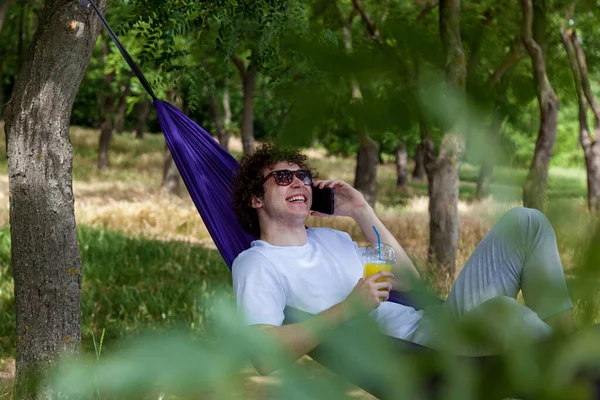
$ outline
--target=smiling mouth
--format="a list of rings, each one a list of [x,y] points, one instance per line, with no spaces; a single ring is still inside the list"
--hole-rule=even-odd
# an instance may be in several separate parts
[[[298,196],[293,196],[285,200],[292,203],[301,203],[306,202],[306,197],[302,195],[296,195]]]

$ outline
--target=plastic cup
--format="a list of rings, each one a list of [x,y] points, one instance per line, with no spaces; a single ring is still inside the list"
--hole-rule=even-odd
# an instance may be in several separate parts
[[[394,249],[389,245],[382,243],[380,245],[376,244],[372,244],[365,248],[364,254],[362,256],[362,260],[364,268],[363,278],[367,278],[381,271],[392,272],[392,267],[396,262]],[[389,280],[389,278],[383,278],[376,280],[379,282]]]

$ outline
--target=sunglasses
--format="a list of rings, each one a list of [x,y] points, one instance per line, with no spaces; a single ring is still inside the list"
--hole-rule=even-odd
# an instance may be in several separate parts
[[[272,176],[274,179],[276,184],[282,186],[288,186],[293,182],[294,176],[296,177],[306,185],[311,185],[313,177],[312,176],[312,171],[307,169],[300,169],[295,171],[287,170],[278,170],[270,172],[269,174],[265,176],[261,184],[263,184]]]

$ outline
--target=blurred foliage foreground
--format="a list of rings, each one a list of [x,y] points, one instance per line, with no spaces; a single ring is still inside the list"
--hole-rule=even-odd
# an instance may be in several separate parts
[[[243,326],[232,301],[229,272],[216,251],[181,243],[135,238],[104,230],[80,228],[78,232],[85,269],[82,292],[84,355],[78,359],[63,360],[53,377],[56,398],[239,398],[244,391],[244,371],[251,357],[258,354],[269,357],[281,366],[276,375],[280,382],[270,387],[267,397],[292,399],[319,398],[347,398],[347,383],[328,375],[316,376],[301,364],[289,362],[284,352],[271,340]],[[450,351],[416,352],[398,349],[398,342],[382,337],[368,320],[359,320],[353,327],[319,334],[326,338],[326,361],[334,363],[337,372],[346,377],[375,385],[382,397],[414,399],[426,398],[434,382],[441,398],[455,399],[514,397],[544,399],[580,399],[591,398],[595,380],[591,377],[600,377],[600,330],[593,326],[598,314],[598,267],[600,259],[600,229],[581,248],[570,275],[570,290],[576,305],[578,328],[576,333],[542,342],[533,342],[516,328],[508,350],[499,356],[477,359],[453,356]],[[489,314],[462,324],[446,321],[443,332],[449,344],[463,342],[495,345],[494,325],[503,320],[501,308],[493,315]],[[8,228],[0,231],[1,291],[8,291],[10,241]],[[14,339],[11,297],[3,297],[0,325]],[[3,336],[1,344],[5,353],[13,345]]]

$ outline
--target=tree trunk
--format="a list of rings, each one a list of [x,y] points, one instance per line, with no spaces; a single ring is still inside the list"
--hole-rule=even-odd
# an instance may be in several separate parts
[[[253,64],[248,70],[244,76],[243,83],[243,112],[241,133],[242,137],[243,150],[245,154],[251,154],[254,150],[254,102],[253,104],[257,69]]]
[[[127,107],[127,99],[131,93],[131,82],[129,81],[122,85],[118,104],[117,109],[117,117],[115,123],[115,128],[116,132],[120,134],[123,133],[125,120],[125,116]]]
[[[396,185],[398,189],[402,192],[408,192],[408,168],[407,170],[408,155],[407,151],[406,144],[400,141],[396,149],[396,161],[397,181]]]
[[[379,145],[368,134],[367,129],[358,112],[354,112],[356,129],[360,144],[357,154],[357,158],[354,187],[362,193],[369,204],[374,207],[376,202],[377,192],[377,168],[379,161]],[[343,26],[344,43],[348,55],[353,52],[351,23],[357,15],[356,5],[346,20],[342,20]],[[353,79],[352,84],[351,101],[355,109],[362,101],[362,95],[359,83]],[[379,40],[374,37],[373,39]]]
[[[223,121],[224,129],[225,133],[224,140],[220,143],[223,148],[228,151],[229,149],[229,142],[231,135],[231,126],[232,116],[230,104],[230,96],[229,91],[228,80],[226,79],[224,84],[223,97],[223,102],[224,116]]]
[[[178,196],[180,195],[180,175],[170,150],[165,143],[165,148],[163,168],[163,177],[161,187],[169,193]],[[177,105],[177,108],[184,109],[183,113],[189,116],[189,107],[185,108],[185,102],[182,97],[178,97]],[[171,88],[167,90],[167,95],[170,102],[175,102],[175,90]]]
[[[257,68],[255,64],[251,63],[249,67],[246,69],[242,60],[235,55],[231,55],[231,59],[238,69],[242,80],[243,96],[243,105],[241,131],[243,150],[244,154],[251,154],[254,150],[254,105],[253,101],[256,81]]]
[[[415,162],[414,169],[412,175],[412,180],[416,182],[422,182],[425,180],[426,174],[424,160],[423,141],[417,147],[415,153]]]
[[[523,22],[521,30],[523,41],[532,61],[533,72],[540,112],[540,125],[533,158],[527,178],[523,188],[523,206],[543,210],[544,196],[548,179],[548,171],[556,136],[559,102],[557,97],[547,77],[544,51],[532,37],[532,26],[533,14],[531,0],[521,0],[523,12]]]
[[[422,117],[419,124],[420,130],[420,135],[421,141],[417,147],[415,154],[415,163],[414,170],[412,176],[412,180],[419,182],[424,182],[426,175],[425,163],[426,149],[426,140],[431,138],[431,133],[428,126],[426,121]],[[429,140],[427,144],[432,146],[433,142]]]
[[[363,133],[361,140],[361,144],[357,153],[357,158],[354,187],[362,193],[367,201],[372,206],[374,206],[376,202],[377,190],[377,168],[379,157],[379,145],[367,135]]]
[[[215,122],[217,138],[222,147],[226,149],[228,148],[229,134],[225,129],[223,123],[221,119],[221,115],[217,98],[213,91],[210,96],[210,102],[211,108]]]
[[[489,194],[489,190],[492,180],[493,176],[494,164],[490,158],[485,158],[480,168],[480,169],[477,181],[476,192],[475,197],[477,200],[481,200]]]
[[[598,213],[600,208],[600,109],[596,102],[590,86],[585,55],[580,45],[574,30],[567,32],[561,29],[561,38],[568,55],[569,60],[575,83],[579,108],[579,140],[584,152],[587,176],[588,192],[588,207],[591,213]],[[591,137],[587,120],[587,106],[589,103],[594,113],[595,119],[595,130],[594,137]]]
[[[3,118],[3,112],[5,103],[4,98],[3,69],[3,59],[0,59],[0,120],[4,119]],[[2,54],[0,54],[0,57],[2,57]]]
[[[138,118],[135,129],[133,135],[137,139],[143,139],[144,135],[145,128],[149,114],[150,110],[150,102],[148,99],[140,100],[139,108],[140,106]]]
[[[448,285],[453,281],[456,267],[456,254],[460,233],[460,224],[458,211],[459,167],[459,160],[464,150],[464,144],[460,136],[447,130],[444,134],[438,157],[434,158],[431,150],[433,143],[429,140],[427,146],[426,167],[428,179],[430,226],[430,240],[428,252],[429,261],[437,265],[436,273],[438,280],[441,284]],[[446,57],[446,79],[448,86],[464,91],[466,75],[466,63],[460,35],[460,0],[440,0],[439,5],[439,22],[441,39]],[[453,125],[455,130],[461,116],[457,115]]]
[[[3,25],[5,21],[7,13],[8,10],[12,1],[13,0],[4,0],[2,4],[1,6],[0,4],[0,32],[2,31]]]
[[[97,166],[100,170],[109,166],[109,147],[112,136],[113,124],[113,116],[112,118],[114,100],[111,88],[111,84],[114,78],[114,72],[107,73],[105,72],[103,79],[102,95],[100,96],[101,102],[101,114],[102,118],[101,127],[101,131],[99,141],[99,145]],[[101,34],[102,59],[105,67],[109,53],[105,35]]]
[[[229,86],[228,80],[225,80],[223,94],[223,101],[224,117],[223,122],[224,120],[224,128],[229,131],[232,120],[232,114],[230,105],[230,101]]]
[[[37,381],[37,387],[31,387],[29,378],[45,376],[59,356],[79,352],[81,337],[81,281],[82,267],[76,232],[72,183],[72,148],[69,136],[69,121],[74,100],[93,50],[99,30],[99,21],[89,8],[84,10],[75,2],[59,0],[47,0],[32,45],[22,65],[6,111],[6,129],[9,180],[11,247],[11,257],[16,313],[16,398],[54,398],[46,380]],[[107,0],[97,0],[98,7],[105,9]]]
[[[161,187],[171,194],[179,196],[180,194],[180,181],[179,177],[180,175],[169,148],[165,145],[165,153],[163,173],[163,179],[161,185]]]

